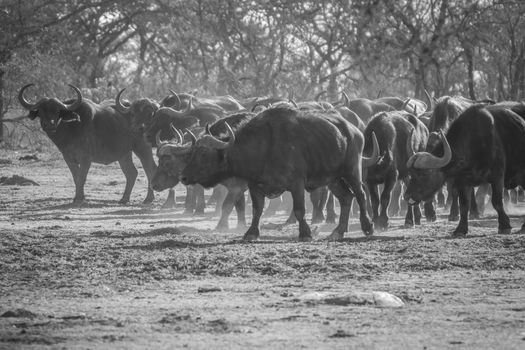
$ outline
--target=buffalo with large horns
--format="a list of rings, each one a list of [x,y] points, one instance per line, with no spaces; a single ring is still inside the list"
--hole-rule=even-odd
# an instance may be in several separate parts
[[[363,136],[356,127],[345,120],[335,111],[303,111],[287,107],[267,109],[259,114],[244,126],[236,135],[228,127],[230,139],[226,142],[209,135],[202,136],[192,147],[187,166],[182,172],[181,181],[186,184],[199,183],[206,187],[210,187],[230,177],[238,177],[247,180],[253,206],[253,215],[251,224],[243,239],[249,241],[259,239],[259,222],[263,209],[265,196],[272,197],[277,196],[286,191],[290,191],[293,199],[293,209],[299,224],[299,239],[303,241],[312,240],[311,231],[305,219],[304,190],[311,191],[327,184],[341,204],[341,213],[339,222],[329,239],[341,239],[348,228],[349,211],[354,195],[359,203],[361,228],[366,235],[373,234],[373,226],[366,213],[365,196],[362,186],[362,167],[376,162],[378,158],[377,147],[371,159],[361,160],[364,142]]]
[[[80,203],[85,200],[84,187],[86,178],[92,162],[106,164],[118,161],[126,179],[126,185],[120,203],[127,203],[138,173],[132,161],[132,153],[135,153],[141,162],[149,180],[155,169],[151,146],[145,142],[143,138],[132,131],[131,120],[117,111],[113,105],[100,105],[82,97],[81,91],[73,85],[69,85],[78,96],[75,100],[63,102],[55,98],[43,98],[35,103],[28,102],[24,96],[25,90],[34,84],[25,85],[19,92],[18,98],[21,105],[28,110],[30,119],[40,118],[41,127],[61,152],[72,174],[76,189],[73,203]],[[153,201],[154,197],[153,191],[148,187],[148,192],[144,203],[149,203]]]

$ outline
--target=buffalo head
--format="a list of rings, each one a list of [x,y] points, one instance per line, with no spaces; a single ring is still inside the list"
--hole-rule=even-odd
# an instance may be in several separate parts
[[[437,146],[432,152],[412,152],[412,156],[407,160],[407,167],[409,171],[409,179],[405,195],[405,199],[411,203],[416,203],[428,200],[442,187],[445,181],[445,176],[442,169],[449,164],[452,158],[452,152],[449,144],[442,131],[439,136],[441,140]],[[438,157],[432,153],[438,153],[442,150],[443,155]],[[433,137],[431,133],[431,138]]]
[[[235,135],[228,123],[225,123],[228,134],[228,141],[223,141],[218,139],[209,133],[209,129],[199,140],[194,139],[192,147],[188,149],[190,156],[187,165],[181,175],[181,181],[185,184],[193,184],[198,183],[206,187],[212,187],[222,180],[223,175],[228,171],[227,152],[231,150],[235,142]]]
[[[83,99],[81,92],[78,88],[70,84],[67,84],[77,93],[77,99],[70,103],[65,103],[55,98],[44,98],[33,104],[27,101],[24,96],[24,91],[35,84],[28,84],[19,90],[18,98],[21,105],[30,112],[29,113],[28,117],[33,120],[37,117],[39,117],[42,128],[48,135],[54,135],[59,127],[61,125],[67,123],[76,123],[80,122],[80,117],[76,110],[81,106]]]
[[[133,130],[142,134],[149,126],[153,118],[155,111],[159,109],[159,104],[155,101],[151,99],[147,98],[138,99],[130,104],[128,103],[124,104],[121,99],[121,96],[125,89],[124,87],[117,95],[115,101],[115,108],[121,113],[129,117],[131,121],[132,128]]]

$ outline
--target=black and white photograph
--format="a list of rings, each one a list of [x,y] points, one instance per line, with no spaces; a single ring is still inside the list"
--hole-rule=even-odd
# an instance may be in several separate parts
[[[0,0],[0,349],[525,349],[525,0]]]

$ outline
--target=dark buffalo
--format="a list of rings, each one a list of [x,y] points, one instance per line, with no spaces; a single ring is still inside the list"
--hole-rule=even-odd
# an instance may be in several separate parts
[[[360,98],[350,99],[347,94],[343,91],[343,106],[347,107],[352,111],[356,113],[365,124],[376,114],[380,112],[392,111],[396,109],[386,103],[382,102],[376,102],[376,101],[364,98]]]
[[[181,171],[186,166],[189,155],[190,149],[189,145],[184,145],[181,137],[179,133],[179,141],[175,143],[163,142],[157,139],[157,155],[159,159],[159,166],[152,179],[152,186],[154,190],[160,191],[178,184]],[[234,177],[220,181],[227,189],[227,194],[222,204],[221,217],[217,225],[217,229],[227,229],[229,216],[234,206],[236,208],[238,220],[238,227],[244,227],[246,223],[245,220],[245,200],[244,193],[247,188],[247,181]],[[231,115],[214,123],[206,130],[206,135],[212,135],[223,141],[228,141],[229,136],[227,122],[234,132],[241,128],[251,119],[256,115],[246,112]],[[174,133],[178,134],[176,128]]]
[[[200,97],[187,93],[177,93],[171,90],[169,91],[172,93],[161,101],[161,106],[170,107],[179,111],[187,109],[190,104],[192,104],[197,107],[203,107],[208,108],[221,109],[226,113],[238,112],[245,109],[236,99],[229,95],[208,97]]]
[[[77,94],[77,99],[69,103],[62,102],[55,98],[44,98],[34,104],[29,103],[24,97],[24,91],[34,84],[28,84],[21,89],[18,96],[21,105],[29,111],[29,118],[34,119],[39,116],[42,128],[61,152],[72,174],[76,188],[74,203],[79,203],[85,200],[84,186],[88,172],[92,162],[106,164],[118,161],[126,179],[126,186],[120,203],[128,203],[138,173],[132,161],[132,153],[136,154],[143,166],[149,181],[155,169],[151,148],[140,135],[133,130],[131,120],[117,111],[114,106],[96,104],[89,100],[83,98],[79,89],[70,84]],[[144,203],[149,203],[154,200],[153,190],[149,189]]]
[[[408,170],[406,164],[408,159],[412,154],[412,150],[423,151],[428,140],[428,129],[413,115],[405,112],[395,111],[380,113],[373,117],[364,130],[365,142],[364,154],[372,152],[372,134],[377,135],[381,157],[377,164],[373,165],[367,169],[365,179],[369,189],[373,215],[373,221],[376,227],[383,229],[388,228],[388,218],[387,209],[390,203],[391,194],[397,180],[407,180]],[[404,225],[411,226],[415,223],[419,225],[421,216],[419,205],[408,207]],[[379,200],[378,184],[383,184],[384,187]],[[381,206],[381,212],[378,211]]]
[[[429,198],[448,180],[458,192],[460,205],[460,221],[452,235],[465,235],[468,231],[468,212],[470,204],[472,187],[488,182],[492,189],[492,204],[498,214],[498,233],[509,233],[511,229],[509,219],[504,210],[502,201],[503,189],[525,184],[525,123],[522,117],[504,106],[491,106],[475,105],[467,109],[451,124],[446,136],[441,132],[440,140],[430,152],[419,152],[410,158],[407,164],[410,170],[410,180],[404,197],[411,202],[417,202]]]
[[[192,146],[188,164],[182,172],[181,181],[186,184],[199,183],[209,188],[230,177],[240,177],[247,181],[253,205],[252,223],[243,239],[249,241],[259,238],[259,221],[264,205],[265,196],[273,197],[290,190],[293,198],[293,209],[299,224],[299,239],[305,241],[311,240],[311,231],[305,219],[304,190],[311,191],[319,187],[328,185],[341,204],[340,222],[329,238],[340,239],[347,230],[350,206],[355,194],[360,208],[360,218],[362,231],[368,235],[373,233],[373,227],[366,213],[365,200],[361,179],[363,136],[354,126],[343,119],[337,112],[303,111],[287,108],[270,108],[257,115],[235,135],[229,128],[230,138],[227,143],[206,134]],[[367,161],[375,162],[378,158],[376,153],[375,158]]]

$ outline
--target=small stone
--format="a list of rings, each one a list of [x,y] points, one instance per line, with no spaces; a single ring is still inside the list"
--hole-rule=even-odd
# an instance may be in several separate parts
[[[202,293],[217,292],[223,291],[222,287],[218,286],[202,286],[198,288],[198,293]]]
[[[385,308],[396,308],[401,307],[405,305],[403,301],[398,297],[389,293],[385,292],[375,291],[372,293],[375,305],[378,307]]]
[[[20,308],[15,310],[10,310],[3,313],[0,317],[4,317],[9,318],[9,317],[26,318],[33,318],[37,316],[37,315],[30,311],[23,309]]]

